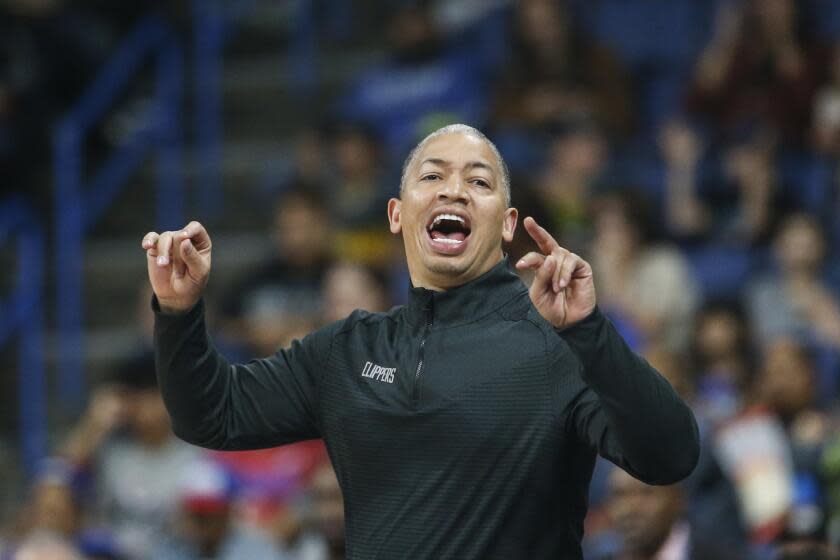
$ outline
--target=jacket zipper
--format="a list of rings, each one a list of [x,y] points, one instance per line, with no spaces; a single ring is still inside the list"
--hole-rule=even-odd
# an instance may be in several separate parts
[[[429,335],[432,326],[433,318],[432,302],[430,300],[429,305],[426,311],[426,319],[424,331],[420,341],[419,350],[419,359],[415,374],[415,379],[413,395],[413,403],[416,407],[419,403],[420,389],[420,382],[424,361],[424,351],[426,340]]]

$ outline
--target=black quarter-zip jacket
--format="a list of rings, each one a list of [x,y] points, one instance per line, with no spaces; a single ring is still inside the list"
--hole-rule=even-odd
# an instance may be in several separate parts
[[[607,318],[597,308],[588,318],[562,331],[555,330],[534,308],[524,285],[505,259],[485,275],[457,288],[439,293],[412,287],[409,303],[385,313],[354,312],[348,318],[316,331],[273,356],[243,364],[231,364],[215,350],[206,332],[202,302],[183,315],[156,313],[155,344],[159,383],[177,435],[189,442],[213,449],[240,450],[269,447],[311,438],[324,438],[345,498],[347,554],[348,559],[579,559],[588,488],[597,452],[647,483],[668,485],[687,476],[696,464],[699,448],[697,427],[692,413],[657,372],[629,349]]]

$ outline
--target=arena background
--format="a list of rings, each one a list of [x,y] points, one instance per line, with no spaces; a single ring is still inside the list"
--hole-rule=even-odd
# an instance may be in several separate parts
[[[399,240],[388,235],[384,201],[397,192],[401,161],[419,137],[445,123],[464,122],[484,130],[498,145],[513,172],[513,204],[546,224],[562,243],[594,265],[600,303],[633,346],[665,374],[695,410],[704,440],[701,464],[689,480],[675,487],[649,489],[598,464],[587,525],[586,558],[652,557],[661,546],[681,558],[828,557],[827,543],[840,544],[840,437],[836,428],[840,367],[840,188],[840,3],[830,0],[688,0],[216,1],[0,0],[0,372],[0,556],[20,545],[70,558],[191,558],[224,542],[224,558],[341,558],[341,498],[320,443],[240,455],[208,454],[172,440],[156,393],[149,355],[150,310],[141,238],[148,230],[177,228],[191,218],[205,223],[214,239],[214,264],[207,300],[213,337],[233,360],[264,354],[357,307],[379,310],[404,302],[407,280]],[[507,250],[514,259],[530,248],[522,231]]]

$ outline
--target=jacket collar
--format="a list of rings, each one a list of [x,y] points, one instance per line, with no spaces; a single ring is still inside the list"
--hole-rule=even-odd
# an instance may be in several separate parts
[[[523,283],[505,256],[498,264],[481,276],[467,283],[445,291],[434,291],[423,288],[411,287],[406,310],[410,321],[415,324],[424,324],[431,314],[433,326],[452,326],[471,322],[499,308],[516,296],[527,291]]]

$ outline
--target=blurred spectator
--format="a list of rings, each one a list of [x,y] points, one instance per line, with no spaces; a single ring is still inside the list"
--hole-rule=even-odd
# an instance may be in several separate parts
[[[343,499],[335,472],[329,462],[324,461],[313,476],[306,501],[297,511],[294,531],[289,532],[288,527],[283,527],[285,536],[284,545],[290,556],[298,560],[343,560],[345,556],[345,523]]]
[[[766,240],[775,223],[786,193],[782,187],[777,166],[777,139],[769,130],[757,128],[745,131],[725,146],[720,159],[720,177],[711,184],[702,180],[701,162],[706,148],[700,136],[685,123],[677,120],[666,123],[660,134],[659,145],[665,167],[666,187],[666,221],[672,234],[684,240],[702,241],[744,247],[759,245]]]
[[[722,469],[717,453],[716,444],[716,431],[740,413],[745,405],[746,394],[753,381],[754,359],[751,332],[744,313],[736,303],[708,302],[696,313],[692,335],[691,349],[696,387],[696,394],[690,402],[697,418],[701,434],[701,457],[697,467],[685,484],[689,497],[688,517],[696,534],[715,539],[720,544],[734,549],[747,546],[747,531],[743,519],[737,493],[732,481]]]
[[[396,178],[392,185],[388,185],[383,163],[383,149],[375,132],[367,126],[348,124],[338,124],[331,133],[330,143],[333,165],[333,175],[328,181],[330,188],[326,201],[336,225],[335,252],[347,260],[370,263],[384,269],[388,267],[394,256],[394,238],[387,234],[387,222],[386,211],[388,198],[396,193],[398,187]]]
[[[17,550],[14,556],[15,560],[83,560],[82,555],[69,543],[62,539],[51,534],[36,534],[27,539]]]
[[[298,134],[295,140],[293,158],[293,179],[303,185],[320,185],[324,183],[328,174],[324,167],[324,161],[328,159],[323,132],[313,127],[304,130]]]
[[[322,306],[321,287],[325,272],[331,260],[331,238],[333,227],[324,202],[313,192],[294,190],[283,193],[276,202],[272,236],[275,252],[269,261],[257,270],[246,275],[229,290],[224,298],[222,311],[224,316],[223,334],[230,341],[246,346],[246,352],[268,355],[289,344],[293,338],[299,337],[313,330]]]
[[[753,395],[757,402],[776,414],[786,426],[790,426],[813,405],[815,393],[815,384],[813,366],[803,347],[791,340],[777,339],[765,348],[763,365],[756,379]]]
[[[736,304],[720,302],[711,302],[704,305],[696,314],[691,345],[697,386],[695,410],[702,420],[716,424],[736,415],[743,403],[743,394],[752,378],[753,368],[753,356],[751,330],[747,323],[744,311]]]
[[[156,384],[154,362],[148,358],[116,369],[113,383],[99,388],[94,394],[81,421],[74,427],[63,446],[63,454],[78,470],[89,470],[94,477],[98,516],[113,529],[119,547],[131,558],[145,558],[165,532],[167,525],[175,511],[183,476],[199,458],[200,451],[178,439],[172,433],[169,417]]]
[[[649,486],[637,480],[622,470],[614,468],[609,476],[610,496],[608,502],[608,511],[618,538],[618,545],[615,550],[595,557],[599,560],[707,560],[745,559],[737,551],[724,547],[712,539],[698,537],[685,519],[686,497],[681,486]]]
[[[343,498],[335,472],[330,464],[324,463],[313,478],[311,489],[313,501],[313,511],[312,528],[323,538],[326,545],[326,553],[322,559],[327,560],[343,560],[345,553],[345,522]]]
[[[776,215],[785,206],[780,204],[782,192],[775,159],[777,144],[777,138],[766,131],[759,130],[746,139],[730,144],[724,154],[723,165],[724,180],[712,204],[716,217],[713,227],[721,232],[716,234],[718,239],[734,241],[743,245],[757,244],[766,241],[771,229],[775,225]]]
[[[825,544],[813,541],[805,541],[789,543],[781,546],[778,553],[773,560],[836,560],[840,559],[840,555],[835,548]]]
[[[741,515],[754,543],[769,543],[781,539],[818,537],[825,524],[825,514],[818,488],[822,442],[830,431],[829,418],[815,407],[815,380],[813,364],[803,347],[789,340],[779,339],[768,346],[757,374],[745,398],[748,404],[741,413],[720,425],[714,434],[714,452],[726,477],[735,485]]]
[[[558,125],[583,119],[592,120],[611,134],[626,135],[631,127],[631,93],[627,75],[611,52],[583,35],[575,26],[566,3],[547,0],[527,0],[516,3],[512,51],[504,73],[496,102],[494,122],[497,126],[550,132]]]
[[[74,488],[74,472],[70,465],[59,459],[48,459],[43,463],[31,490],[31,500],[23,511],[23,534],[44,533],[52,534],[72,542],[82,528],[83,520],[82,506],[78,494],[78,488]]]
[[[589,122],[572,123],[554,139],[548,148],[546,162],[535,182],[535,193],[548,220],[547,227],[560,241],[563,246],[575,252],[582,251],[592,235],[592,202],[605,178],[608,154],[608,146],[600,130]]]
[[[361,265],[345,262],[339,262],[332,266],[327,272],[324,285],[324,323],[330,323],[344,318],[357,309],[361,309],[372,312],[380,312],[388,310],[387,296],[382,283],[371,270]]]
[[[835,427],[832,434],[825,438],[820,459],[820,476],[821,488],[824,493],[826,510],[828,517],[826,524],[827,539],[834,547],[840,547],[840,434],[836,429],[836,417],[834,417]]]
[[[801,4],[791,0],[747,0],[743,2],[722,2],[713,36],[700,58],[689,97],[689,108],[696,114],[710,117],[723,132],[732,132],[745,125],[766,124],[784,135],[785,140],[792,143],[801,141],[810,123],[811,102],[819,77],[820,57],[801,15]]]
[[[704,203],[698,190],[699,186],[700,163],[703,157],[705,148],[701,139],[688,124],[677,119],[665,123],[658,137],[659,148],[665,168],[665,216],[670,233],[680,238],[688,238],[707,233],[711,218],[709,210]]]
[[[758,278],[750,287],[747,294],[751,322],[756,328],[756,333],[764,343],[779,337],[793,337],[806,342],[815,342],[840,350],[840,303],[836,294],[825,280],[824,269],[826,251],[824,235],[818,223],[809,215],[797,214],[788,218],[782,225],[774,241],[773,247],[777,267],[775,271]]]
[[[24,542],[31,537],[51,535],[75,546],[77,551],[83,554],[88,560],[109,559],[118,560],[122,558],[107,527],[93,528],[90,524],[85,506],[86,502],[80,475],[72,465],[59,458],[50,458],[43,461],[39,468],[31,489],[31,499],[22,509],[20,523],[17,532]]]
[[[233,515],[230,484],[219,467],[208,462],[195,465],[189,472],[181,473],[185,480],[180,496],[178,515],[173,534],[156,549],[152,557],[161,560],[202,560],[207,559],[230,560],[280,560],[284,558],[267,536],[238,527]]]
[[[816,381],[813,361],[802,346],[790,340],[778,339],[766,348],[763,366],[756,381],[753,395],[758,404],[775,413],[785,427],[789,443],[795,476],[793,502],[788,516],[785,530],[787,534],[796,537],[817,537],[825,520],[819,491],[816,490],[820,467],[819,462],[823,442],[832,429],[829,417],[816,408]]]
[[[330,136],[330,148],[334,170],[329,196],[327,202],[336,221],[341,227],[368,226],[385,222],[385,209],[389,195],[397,191],[397,184],[390,187],[384,184],[381,145],[375,132],[362,124],[340,123],[333,127]]]
[[[212,456],[215,462],[224,469],[237,487],[236,506],[243,523],[256,527],[263,528],[306,488],[315,472],[326,456],[326,450],[321,440],[311,440],[267,449],[231,452],[213,452]]]
[[[469,48],[450,49],[428,2],[410,1],[403,3],[390,14],[384,26],[387,35],[389,60],[360,73],[340,102],[339,114],[347,120],[367,123],[377,131],[386,147],[388,160],[395,162],[404,156],[416,140],[438,127],[437,121],[442,118],[449,122],[479,123],[483,120],[488,98],[489,74]]]
[[[829,68],[829,79],[818,92],[815,101],[813,115],[813,124],[814,144],[818,151],[824,154],[836,157],[840,156],[840,42],[833,47]]]
[[[630,192],[607,194],[596,203],[594,213],[595,235],[589,255],[598,287],[599,304],[628,329],[628,336],[646,345],[662,345],[669,350],[684,353],[687,349],[690,320],[698,299],[697,288],[684,257],[673,247],[665,243],[653,243],[652,222],[643,199]]]
[[[789,443],[786,432],[775,414],[757,405],[748,409],[719,427],[712,435],[712,453],[725,479],[733,484],[741,521],[752,543],[764,545],[772,542],[783,534],[787,517],[794,503],[794,488],[795,476]]]

